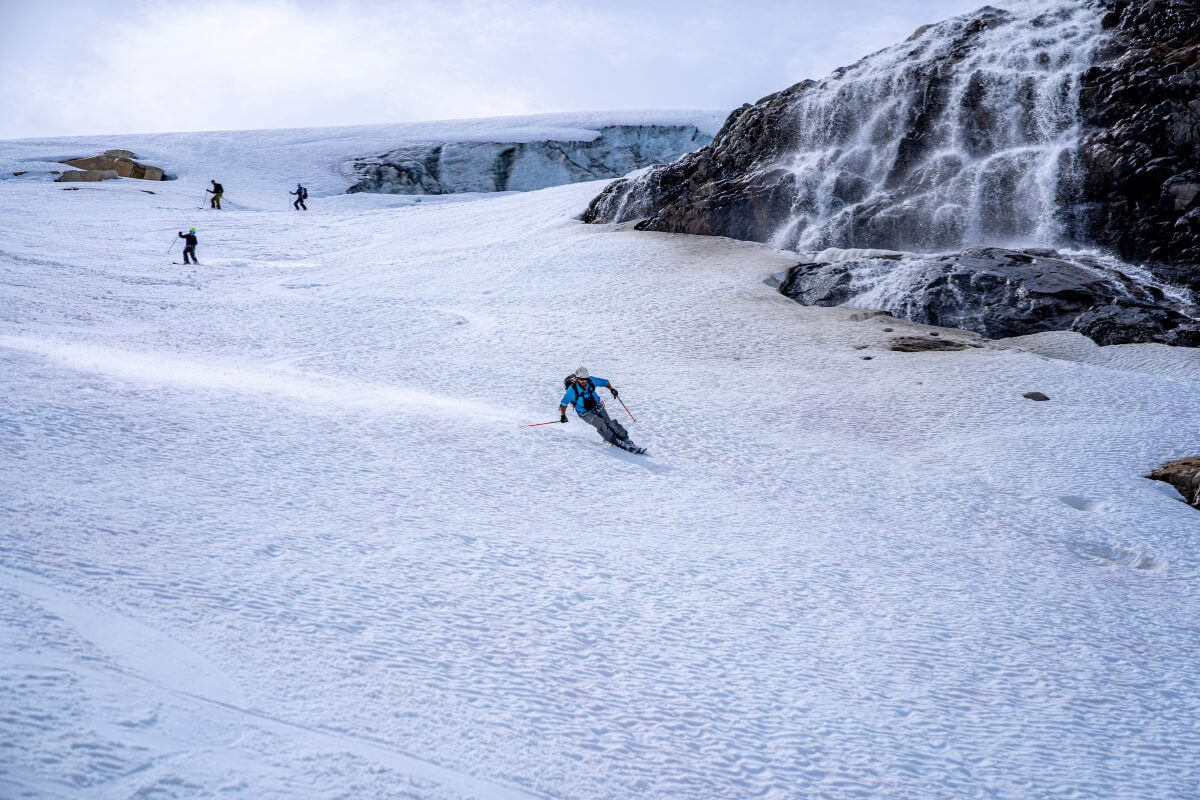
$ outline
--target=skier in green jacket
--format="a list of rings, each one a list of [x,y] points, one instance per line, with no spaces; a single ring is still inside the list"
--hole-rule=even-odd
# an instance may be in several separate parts
[[[196,230],[193,226],[186,235],[182,232],[178,232],[179,238],[185,239],[185,246],[183,252],[184,264],[190,263],[198,266],[198,260],[196,259],[195,250],[198,242]]]

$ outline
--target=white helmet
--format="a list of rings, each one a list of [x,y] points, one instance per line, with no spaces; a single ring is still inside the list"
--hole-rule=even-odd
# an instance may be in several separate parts
[[[585,379],[589,378],[589,374],[587,369],[581,366],[575,371],[574,375],[579,379]]]

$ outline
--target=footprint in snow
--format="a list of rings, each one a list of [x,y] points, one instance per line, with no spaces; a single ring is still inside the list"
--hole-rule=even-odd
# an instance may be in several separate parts
[[[1078,540],[1068,543],[1068,549],[1083,561],[1102,567],[1123,567],[1146,571],[1163,571],[1167,566],[1167,559],[1110,544],[1099,542]]]
[[[1095,512],[1106,512],[1114,510],[1111,504],[1103,501],[1081,496],[1060,496],[1058,499],[1065,504],[1080,511]]]

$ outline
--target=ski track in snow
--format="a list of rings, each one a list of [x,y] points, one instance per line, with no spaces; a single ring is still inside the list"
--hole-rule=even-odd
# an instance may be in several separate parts
[[[1200,425],[1196,354],[1155,345],[1096,348],[1075,334],[1045,334],[954,353],[890,353],[887,338],[924,326],[791,303],[760,282],[796,258],[760,245],[576,223],[600,183],[485,199],[398,206],[389,198],[314,198],[311,211],[195,211],[200,178],[158,184],[150,197],[125,180],[65,194],[52,184],[0,180],[0,762],[0,796],[18,798],[239,797],[857,798],[1006,797],[1184,798],[1200,791],[1197,663],[1200,515],[1144,475],[1161,460],[1194,453]],[[562,376],[580,364],[614,381],[639,421],[623,420],[650,459],[606,448],[585,423],[517,428],[556,417]],[[169,237],[191,223],[200,228],[200,267],[169,266]],[[233,197],[257,164],[232,162],[220,175]]]

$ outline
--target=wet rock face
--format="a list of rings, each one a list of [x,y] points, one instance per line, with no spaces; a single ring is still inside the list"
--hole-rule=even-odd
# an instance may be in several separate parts
[[[1086,256],[1067,259],[1054,251],[974,248],[950,255],[852,259],[829,263],[810,263],[793,266],[778,291],[806,305],[850,305],[882,309],[919,323],[966,329],[992,339],[1057,330],[1076,330],[1103,344],[1150,342],[1193,346],[1200,345],[1200,324],[1170,303],[1159,290],[1138,283],[1110,263]]]
[[[360,179],[346,191],[400,194],[439,194],[469,192],[525,191],[576,182],[619,177],[640,168],[669,162],[710,142],[711,138],[692,126],[623,125],[602,127],[597,138],[590,141],[538,141],[518,143],[487,142],[413,143],[383,154],[354,162],[353,169]]]
[[[1200,0],[1079,0],[1030,16],[989,8],[918,31],[909,41],[836,72],[821,82],[806,81],[734,112],[711,145],[672,165],[614,184],[592,202],[583,219],[591,223],[640,219],[640,229],[728,236],[798,249],[877,247],[926,252],[1009,242],[1100,246],[1134,262],[1149,263],[1160,278],[1200,289]]]
[[[919,30],[907,41],[838,70],[820,82],[806,81],[733,112],[711,145],[668,166],[614,184],[592,202],[583,219],[591,223],[639,219],[639,229],[730,236],[805,251],[833,248],[881,248],[927,252],[991,243],[1057,242],[1061,226],[1060,199],[1076,195],[1077,96],[1080,73],[1089,66],[1093,44],[1104,36],[1098,7],[1085,0],[1011,11],[989,7]]]
[[[754,105],[746,104],[732,113],[711,144],[671,164],[651,170],[646,175],[616,182],[592,202],[582,218],[584,222],[608,222],[644,218],[637,229],[727,236],[748,241],[766,241],[790,211],[795,193],[795,177],[785,170],[758,170],[759,164],[782,156],[796,136],[795,123],[788,112],[796,97],[816,84],[806,81],[764,98]]]
[[[1085,177],[1082,189],[1086,203],[1074,223],[1076,238],[1111,248],[1127,259],[1151,262],[1156,273],[1168,279],[1200,288],[1200,0],[1108,0],[1103,23],[1112,37],[1098,64],[1083,74],[1080,107],[1083,134],[1080,151]]]
[[[1200,347],[1200,325],[1193,319],[1177,309],[1123,300],[1118,300],[1108,305],[1094,307],[1083,313],[1073,321],[1070,328],[1085,335],[1102,345],[1119,344],[1139,342],[1155,342],[1177,346]]]

